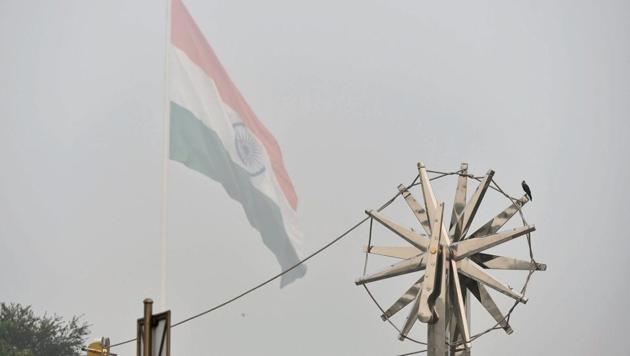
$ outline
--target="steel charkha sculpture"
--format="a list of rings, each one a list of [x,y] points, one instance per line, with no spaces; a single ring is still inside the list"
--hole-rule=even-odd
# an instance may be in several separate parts
[[[400,340],[412,339],[407,336],[417,320],[428,324],[427,354],[431,356],[470,355],[471,344],[470,323],[470,295],[474,296],[507,334],[512,333],[508,318],[498,308],[487,288],[493,289],[515,300],[515,304],[527,302],[527,298],[492,276],[486,269],[517,270],[530,271],[530,276],[536,270],[546,270],[546,265],[532,261],[527,261],[484,253],[488,249],[521,236],[528,236],[536,228],[524,222],[523,226],[505,231],[498,231],[530,200],[526,194],[520,199],[511,199],[512,204],[489,221],[473,232],[469,233],[472,222],[484,196],[493,181],[494,172],[491,170],[482,178],[470,201],[466,201],[467,196],[468,166],[464,163],[458,173],[458,182],[449,225],[445,220],[444,203],[438,203],[433,191],[427,170],[423,163],[418,163],[419,182],[424,200],[424,207],[412,196],[407,187],[400,185],[398,189],[422,227],[426,234],[422,234],[399,225],[378,211],[373,210],[365,211],[368,215],[410,244],[410,246],[393,247],[366,246],[367,253],[397,258],[401,261],[379,272],[361,277],[355,283],[360,285],[424,270],[424,274],[395,302],[382,315],[383,320],[387,320],[411,303],[409,314],[399,336]]]

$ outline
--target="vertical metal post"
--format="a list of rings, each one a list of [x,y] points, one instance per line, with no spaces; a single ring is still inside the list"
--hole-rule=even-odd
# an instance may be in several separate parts
[[[153,300],[147,297],[144,301],[144,315],[143,336],[144,348],[142,356],[152,356],[152,325],[151,321],[152,317],[152,308]]]
[[[449,278],[449,265],[445,250],[441,253],[440,264],[439,293],[434,302],[434,310],[437,315],[437,320],[428,324],[428,356],[448,356],[449,352],[446,342],[448,338],[447,322],[450,317],[450,308],[448,307],[449,299],[448,292]]]

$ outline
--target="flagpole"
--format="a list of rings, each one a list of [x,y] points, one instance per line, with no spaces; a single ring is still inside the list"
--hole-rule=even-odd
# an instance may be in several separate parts
[[[167,287],[167,272],[166,268],[167,250],[167,201],[168,193],[167,189],[168,177],[168,165],[170,141],[170,111],[169,88],[169,69],[171,30],[171,11],[172,7],[171,0],[166,0],[166,10],[165,51],[164,69],[163,116],[163,137],[162,160],[161,197],[160,228],[160,294],[159,305],[161,310],[165,310],[167,303],[166,289]]]

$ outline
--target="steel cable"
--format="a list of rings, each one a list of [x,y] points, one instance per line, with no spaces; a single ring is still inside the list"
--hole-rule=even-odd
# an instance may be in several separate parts
[[[331,241],[306,257],[302,259],[287,269],[254,286],[231,298],[219,304],[201,312],[180,321],[171,325],[172,328],[179,326],[200,317],[217,310],[243,297],[268,284],[293,270],[330,247],[356,229],[371,218],[369,216],[364,218],[348,229]],[[399,195],[399,192],[379,207],[376,211],[381,211],[390,205]],[[134,338],[113,344],[110,347],[112,348],[127,344],[137,340],[137,338]],[[416,180],[411,183],[414,184]]]

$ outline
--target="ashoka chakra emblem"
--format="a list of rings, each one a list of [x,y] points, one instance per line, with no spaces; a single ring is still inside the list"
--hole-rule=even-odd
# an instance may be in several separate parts
[[[233,126],[235,133],[235,145],[237,153],[243,165],[249,174],[253,176],[259,175],[265,171],[264,158],[263,149],[258,142],[252,135],[243,123],[235,123]]]

